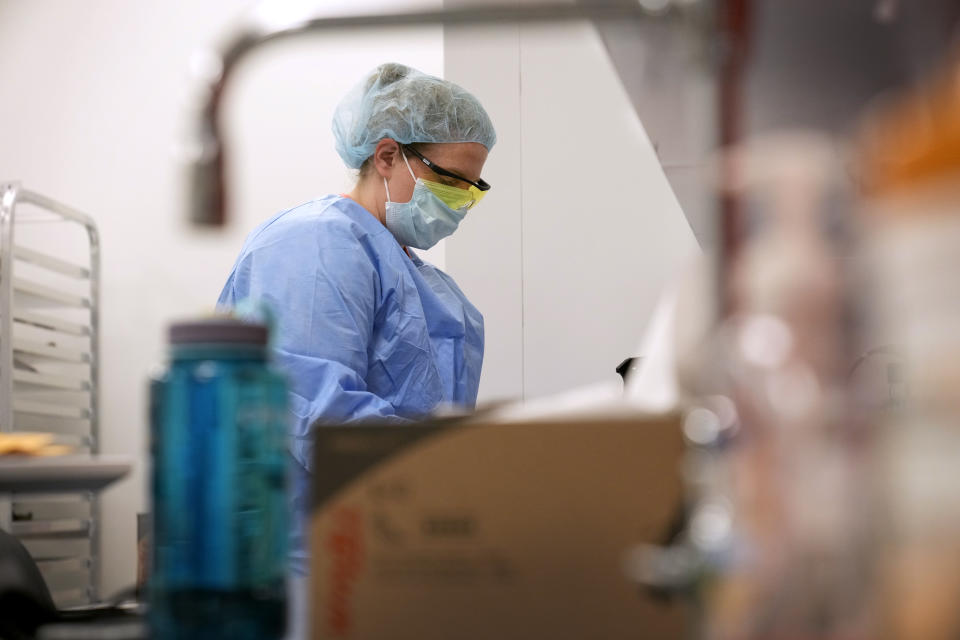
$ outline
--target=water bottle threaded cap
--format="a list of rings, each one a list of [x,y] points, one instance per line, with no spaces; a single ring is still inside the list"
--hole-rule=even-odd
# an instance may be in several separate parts
[[[268,329],[266,325],[236,319],[220,317],[203,320],[196,320],[174,323],[169,328],[168,336],[170,345],[198,344],[242,344],[266,346],[268,339]]]

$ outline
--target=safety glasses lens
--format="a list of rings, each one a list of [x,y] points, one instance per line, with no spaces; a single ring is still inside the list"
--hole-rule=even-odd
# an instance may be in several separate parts
[[[475,187],[471,186],[470,189],[463,189],[440,183],[431,181],[423,181],[430,191],[435,195],[446,205],[452,209],[457,210],[465,208],[470,210],[485,194]]]

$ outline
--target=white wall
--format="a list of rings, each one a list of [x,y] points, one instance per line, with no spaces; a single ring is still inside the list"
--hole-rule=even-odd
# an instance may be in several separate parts
[[[213,40],[248,3],[236,0],[86,0],[82,2],[6,0],[0,10],[0,180],[21,179],[25,185],[92,213],[99,223],[103,239],[102,451],[144,456],[146,443],[146,384],[149,368],[163,360],[163,329],[170,319],[204,312],[213,306],[246,232],[275,211],[319,195],[347,189],[351,177],[334,152],[329,123],[337,99],[367,71],[386,59],[407,63],[433,74],[442,74],[442,35],[438,27],[335,37],[280,46],[249,62],[230,91],[229,126],[233,148],[234,221],[226,233],[198,233],[185,226],[181,174],[172,154],[173,143],[183,129],[190,53]],[[105,596],[133,582],[135,573],[135,513],[146,508],[145,466],[141,463],[131,478],[104,493]]]
[[[493,28],[446,28],[444,34],[445,77],[459,83],[476,95],[487,110],[497,130],[498,140],[484,168],[484,177],[492,186],[488,195],[463,221],[457,233],[447,240],[446,267],[466,294],[484,314],[486,347],[481,381],[480,402],[521,396],[523,387],[523,264],[523,189],[522,127],[520,119],[520,27],[513,25]]]
[[[491,112],[500,139],[485,168],[494,189],[447,243],[447,269],[484,313],[487,321],[487,351],[481,386],[481,401],[543,395],[602,380],[616,380],[615,365],[635,352],[661,287],[699,247],[661,168],[655,152],[593,28],[585,23],[559,26],[512,26],[497,31],[454,29],[445,31],[445,76],[472,89]]]

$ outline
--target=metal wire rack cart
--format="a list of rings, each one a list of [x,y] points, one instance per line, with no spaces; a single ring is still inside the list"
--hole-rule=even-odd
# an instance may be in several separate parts
[[[98,451],[98,326],[100,241],[95,223],[90,216],[13,183],[0,184],[0,431],[54,433],[55,443],[69,446],[74,453],[91,455]],[[94,495],[73,486],[63,486],[64,493],[0,495],[0,526],[17,535],[37,562],[59,608],[97,601],[100,568],[98,554],[98,503]]]

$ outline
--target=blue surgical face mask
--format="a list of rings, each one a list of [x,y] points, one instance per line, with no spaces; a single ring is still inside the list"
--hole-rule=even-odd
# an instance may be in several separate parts
[[[385,206],[386,218],[386,226],[401,245],[425,250],[434,246],[442,239],[452,234],[465,216],[469,206],[464,206],[456,210],[449,207],[432,192],[422,179],[416,178],[405,155],[401,150],[406,165],[415,182],[413,193],[410,201],[405,203],[391,202],[388,185],[384,177],[384,183],[387,195]]]

